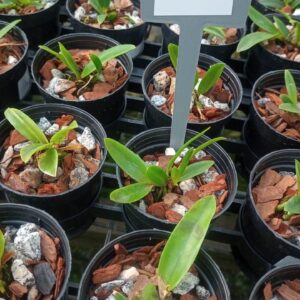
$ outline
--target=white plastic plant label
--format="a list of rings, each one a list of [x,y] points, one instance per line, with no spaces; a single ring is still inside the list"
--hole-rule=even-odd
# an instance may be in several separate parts
[[[225,16],[232,15],[233,3],[234,0],[174,0],[155,0],[154,7],[154,16],[211,16]],[[244,1],[240,0],[238,1]]]

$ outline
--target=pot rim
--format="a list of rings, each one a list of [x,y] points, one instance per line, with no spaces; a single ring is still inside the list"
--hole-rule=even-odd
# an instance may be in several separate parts
[[[93,178],[97,176],[101,170],[105,162],[107,154],[107,150],[104,144],[101,147],[103,153],[103,157],[95,174],[89,177],[87,181],[77,186],[62,193],[54,194],[45,194],[40,195],[36,194],[28,194],[17,191],[13,189],[6,185],[0,180],[0,186],[4,191],[4,192],[8,191],[23,197],[28,197],[32,199],[45,199],[46,202],[52,199],[50,198],[61,197],[71,192],[74,192],[86,184],[90,182]],[[91,118],[94,123],[98,128],[101,134],[103,139],[107,137],[106,133],[103,127],[99,121],[94,117],[85,111],[79,108],[69,105],[68,104],[68,109],[72,109],[73,111],[77,111],[86,116],[87,114]],[[51,108],[57,108],[61,107],[62,108],[66,106],[65,104],[45,103],[47,104],[39,104],[34,105],[21,109],[23,112],[27,112],[34,108],[44,108],[45,105],[49,108],[49,112],[51,112]],[[8,124],[11,126],[8,121],[4,118],[0,123],[0,129],[4,125]],[[63,110],[62,113],[63,115]]]
[[[1,74],[0,73],[0,77],[6,74],[12,70],[16,67],[20,65],[19,64],[23,62],[23,61],[26,57],[28,52],[29,47],[29,43],[27,37],[25,33],[20,27],[16,25],[16,26],[13,27],[12,30],[16,30],[16,31],[20,36],[24,43],[24,50],[21,57],[15,65],[11,68],[5,72]],[[5,26],[11,22],[0,20],[0,26],[3,25]]]
[[[143,94],[146,101],[159,112],[164,115],[170,119],[172,119],[173,115],[170,116],[151,103],[147,90],[148,86],[151,81],[147,82],[147,84],[145,78],[146,74],[151,72],[154,65],[158,62],[166,62],[170,61],[168,53],[162,55],[151,61],[148,65],[144,71],[141,82]],[[226,120],[230,118],[238,109],[241,103],[243,97],[243,93],[241,92],[238,99],[234,99],[234,103],[236,103],[235,108],[233,106],[230,113],[222,118],[216,120],[203,122],[188,122],[189,125],[205,125],[209,126]],[[237,87],[239,91],[242,91],[242,86],[240,81],[238,77],[231,67],[230,67],[225,63],[225,70],[229,71],[230,76],[229,77],[231,82],[234,78],[237,83]],[[200,53],[199,57],[198,66],[201,65],[201,58],[204,58],[214,62],[212,64],[219,63],[224,63],[218,59],[204,53]],[[171,62],[167,65],[171,66]],[[223,78],[221,75],[221,79]]]
[[[229,194],[229,195],[222,210],[216,214],[214,216],[212,220],[215,220],[225,213],[229,208],[233,202],[235,198],[237,192],[238,182],[237,173],[233,162],[230,157],[227,153],[217,142],[207,148],[214,147],[218,150],[222,152],[227,159],[227,162],[230,166],[233,172],[234,183],[233,192]],[[167,225],[175,225],[177,224],[164,219],[160,219],[142,210],[138,206],[133,203],[123,204],[123,205],[129,205],[142,214],[146,217],[157,222],[160,222]],[[146,133],[161,131],[170,130],[170,127],[162,127],[158,128],[155,128],[147,130],[136,135],[127,142],[126,146],[134,142],[141,137]],[[121,168],[117,165],[116,169],[116,173],[119,185],[121,187],[123,186],[121,178]],[[187,131],[194,135],[198,133],[197,132],[188,128]],[[203,137],[207,139],[211,139],[204,135]],[[144,199],[141,199],[135,203],[137,203]]]
[[[256,93],[258,89],[261,82],[267,78],[276,76],[281,75],[284,81],[284,69],[280,69],[282,70],[277,70],[268,72],[259,77],[255,82],[252,89],[251,94],[251,103],[253,108],[255,112],[259,117],[262,122],[274,133],[280,137],[300,144],[300,140],[294,139],[290,137],[286,136],[282,134],[276,130],[269,124],[264,120],[258,111],[254,103],[256,97]],[[295,69],[288,69],[290,70],[292,74],[296,74],[300,76],[300,71]]]
[[[50,47],[49,48],[58,42],[62,42],[67,38],[73,38],[79,37],[77,38],[84,37],[89,37],[92,39],[104,42],[110,42],[116,46],[121,44],[113,39],[109,37],[103,35],[91,33],[71,33],[69,34],[61,35],[51,40],[43,45]],[[38,57],[45,51],[41,49],[38,49],[34,56],[33,60],[31,64],[31,74],[35,84],[45,93],[55,99],[59,101],[63,104],[67,104],[72,105],[73,101],[63,99],[55,95],[51,95],[39,82],[40,75],[34,71],[34,66]],[[128,78],[123,82],[124,83],[111,93],[101,98],[90,100],[85,100],[84,103],[93,103],[97,101],[103,101],[107,100],[121,90],[129,81],[132,74],[133,68],[133,64],[132,59],[127,53],[120,56],[121,57],[123,56],[127,61],[129,65],[127,69],[126,66],[122,64],[123,68],[127,72]],[[75,103],[81,102],[77,100]]]
[[[264,156],[257,161],[249,175],[248,192],[249,199],[248,200],[253,207],[256,213],[260,220],[264,225],[267,230],[271,233],[274,239],[278,239],[282,241],[284,243],[289,245],[289,246],[294,248],[295,250],[300,251],[300,247],[294,244],[281,236],[276,232],[267,224],[265,220],[263,220],[255,204],[255,203],[252,192],[254,178],[256,177],[256,171],[260,164],[271,157],[279,155],[285,153],[295,154],[299,154],[299,149],[284,149],[282,150],[278,150],[270,153]],[[271,166],[267,167],[271,169]]]
[[[44,219],[48,219],[51,223],[53,225],[60,231],[60,240],[61,244],[63,242],[65,246],[67,251],[66,255],[67,255],[70,261],[66,265],[66,256],[64,256],[65,262],[66,268],[65,266],[64,281],[62,287],[61,285],[60,293],[60,297],[56,298],[59,300],[64,298],[64,296],[61,291],[63,291],[67,292],[72,266],[72,257],[71,250],[68,237],[67,236],[64,230],[55,218],[45,211],[28,205],[23,204],[7,203],[0,203],[0,211],[1,209],[5,210],[18,208],[27,210],[27,212],[32,211],[38,215],[39,215],[39,218]],[[34,224],[39,225],[37,224],[33,222]],[[68,269],[67,267],[68,264]]]
[[[148,23],[143,20],[143,23],[136,25],[131,28],[121,29],[115,29],[97,28],[89,25],[75,18],[74,14],[75,13],[71,11],[71,1],[73,0],[66,0],[66,5],[65,5],[67,12],[71,18],[73,20],[87,27],[87,28],[91,28],[95,30],[102,30],[105,32],[116,32],[114,31],[120,32],[125,34],[126,32],[126,31],[141,27]],[[79,1],[75,0],[74,3],[79,3],[77,2]],[[99,34],[101,34],[100,32]]]

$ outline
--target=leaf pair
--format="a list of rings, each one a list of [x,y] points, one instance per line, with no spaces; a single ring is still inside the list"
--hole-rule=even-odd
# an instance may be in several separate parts
[[[9,108],[5,110],[4,114],[9,123],[23,136],[32,143],[20,149],[20,154],[21,158],[26,164],[30,160],[33,155],[37,153],[40,153],[37,160],[39,169],[44,173],[51,176],[56,176],[57,169],[58,165],[58,151],[55,146],[60,144],[67,136],[70,131],[78,127],[77,121],[73,121],[70,125],[59,131],[54,134],[49,141],[43,132],[33,120],[23,112],[17,109],[13,108]]]
[[[285,84],[287,91],[288,95],[284,94],[280,95],[281,100],[282,98],[283,103],[279,105],[279,108],[285,111],[293,113],[300,114],[300,108],[298,100],[298,91],[294,78],[292,74],[289,70],[285,70],[284,75],[285,80]]]
[[[0,39],[4,37],[7,33],[10,33],[8,32],[19,23],[22,21],[19,19],[17,20],[16,20],[8,24],[0,30]],[[3,3],[0,3],[0,10],[1,8],[1,4]]]
[[[216,83],[221,76],[223,72],[225,65],[222,63],[218,63],[211,66],[210,67],[206,72],[204,76],[201,80],[198,86],[197,91],[198,96],[206,94],[210,89],[214,87]],[[177,68],[178,54],[179,50],[177,45],[171,43],[171,44],[168,45],[168,51],[171,62],[175,70]],[[196,85],[199,80],[199,76],[197,71],[195,74],[194,84]]]
[[[99,25],[103,23],[106,20],[114,21],[117,17],[117,13],[115,11],[111,12],[108,12],[111,0],[88,0],[89,3],[94,9],[98,14],[97,19],[97,21]]]

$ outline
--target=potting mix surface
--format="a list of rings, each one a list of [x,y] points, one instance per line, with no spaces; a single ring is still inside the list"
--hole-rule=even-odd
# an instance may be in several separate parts
[[[263,292],[264,296],[264,300],[280,299],[287,300],[295,300],[300,299],[300,279],[296,279],[292,280],[286,280],[280,285],[276,287],[273,287],[271,283],[269,281],[265,286]]]

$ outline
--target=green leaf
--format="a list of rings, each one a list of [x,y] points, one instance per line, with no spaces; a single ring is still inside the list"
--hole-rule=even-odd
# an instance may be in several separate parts
[[[175,185],[179,182],[181,175],[181,173],[178,168],[174,166],[171,170],[171,178],[174,185],[175,183]]]
[[[293,76],[289,70],[285,70],[285,83],[288,93],[289,98],[291,99],[293,104],[296,105],[297,105],[298,102],[297,97],[298,90],[297,89],[295,81]]]
[[[114,140],[109,138],[105,138],[104,141],[106,147],[109,153],[113,159],[123,171],[124,171],[133,179],[138,182],[148,182],[147,171],[147,167],[144,161],[137,155],[125,146],[118,142]]]
[[[277,34],[278,32],[277,28],[275,26],[269,18],[265,16],[254,8],[255,7],[250,6],[248,14],[249,18],[260,28],[264,30],[269,33],[273,34]]]
[[[115,11],[112,11],[108,13],[107,18],[108,21],[113,22],[117,19],[118,15],[119,14]]]
[[[203,95],[209,91],[212,87],[214,87],[218,79],[219,79],[223,72],[225,66],[226,65],[222,63],[218,63],[211,66],[210,67],[205,74],[200,83],[198,89],[198,95]]]
[[[179,50],[177,45],[172,43],[171,42],[168,46],[168,52],[173,68],[175,69],[177,68],[178,54]]]
[[[283,94],[281,95],[280,96],[280,97],[284,103],[294,104],[293,103],[293,102],[289,97],[288,95]]]
[[[196,140],[200,138],[202,136],[208,131],[210,130],[210,127],[208,127],[208,128],[197,134],[189,140],[183,145],[181,146],[175,154],[169,161],[166,169],[166,173],[169,174],[170,174],[170,170],[172,167],[175,161],[180,155],[185,148],[186,148],[192,143]]]
[[[288,103],[283,103],[279,105],[279,107],[280,109],[291,113],[300,114],[300,108],[296,107],[294,104]]]
[[[50,148],[42,154],[40,156],[38,159],[38,166],[39,168],[43,173],[53,177],[55,177],[57,173],[58,161],[58,153],[56,149],[52,148]]]
[[[225,40],[225,31],[223,27],[209,26],[204,28],[204,32],[211,35],[216,37],[222,40]]]
[[[300,7],[300,0],[295,0],[291,2],[292,9],[295,10],[295,9]]]
[[[207,161],[202,161],[194,163],[188,166],[187,167],[181,177],[179,181],[184,181],[190,179],[203,173],[207,170],[212,166],[214,165],[214,161],[205,160]]]
[[[23,112],[20,110],[13,108],[7,108],[4,113],[5,116],[9,123],[22,135],[30,141],[34,143],[48,144],[48,141],[46,137],[43,132],[33,120]]]
[[[58,145],[65,140],[65,139],[71,130],[78,128],[78,123],[74,120],[66,127],[60,130],[53,135],[50,140],[50,143]]]
[[[203,143],[197,147],[194,151],[193,156],[197,155],[196,154],[202,150],[203,150],[208,147],[212,144],[213,144],[219,141],[226,140],[226,138],[224,137],[216,137],[218,138],[214,138],[209,140],[204,143]]]
[[[136,183],[114,190],[110,195],[110,199],[115,202],[125,204],[132,203],[138,201],[142,199],[151,192],[153,186],[147,183]]]
[[[97,17],[97,21],[100,26],[105,20],[106,20],[107,16],[106,14],[99,14]]]
[[[169,291],[173,290],[180,282],[193,264],[202,244],[212,219],[216,210],[216,201],[214,196],[207,196],[196,202],[177,225],[171,234],[163,250],[159,263],[158,270],[158,274],[163,281],[167,286]],[[181,257],[185,259],[177,259]]]
[[[3,234],[2,230],[0,230],[0,264],[1,266],[1,262],[5,249],[5,238]]]
[[[275,9],[280,9],[284,7],[284,5],[283,1],[279,0],[259,0],[259,3],[266,7],[272,8]]]
[[[157,287],[153,284],[152,283],[148,283],[144,288],[142,292],[143,300],[159,300],[159,296],[157,291]]]
[[[130,44],[125,44],[123,45],[117,45],[101,52],[98,56],[103,65],[110,60],[127,53],[132,50],[135,49],[135,46]],[[84,78],[86,77],[96,70],[96,69],[93,62],[91,60],[84,68],[82,72],[81,77]]]
[[[96,70],[98,74],[101,74],[102,72],[103,67],[101,61],[98,57],[97,55],[93,54],[91,54],[90,57],[91,60],[94,64]]]
[[[31,144],[24,147],[20,150],[20,155],[23,162],[26,163],[29,161],[34,154],[40,151],[47,149],[47,148],[51,146],[48,144],[34,143],[36,144]]]
[[[155,185],[155,186],[162,187],[166,186],[168,179],[168,177],[164,170],[162,168],[152,165],[154,166],[148,166],[146,175],[151,183]]]
[[[274,17],[275,24],[276,24],[278,29],[282,36],[286,38],[289,34],[289,31],[284,23],[285,22],[280,21],[282,20],[275,16]]]
[[[0,30],[0,39],[5,36],[8,32],[20,22],[22,21],[19,19],[17,20],[16,20],[8,24]]]
[[[15,7],[15,4],[12,2],[8,2],[6,3],[0,3],[0,9],[6,9]]]
[[[63,61],[67,68],[75,75],[78,80],[81,78],[80,75],[80,71],[78,66],[72,56],[70,52],[66,49],[62,43],[58,42],[60,51],[61,56],[62,54]]]
[[[240,41],[237,48],[237,52],[241,52],[245,51],[262,42],[265,41],[275,38],[277,34],[275,34],[264,32],[253,32],[255,33],[251,33],[243,37]]]
[[[284,211],[289,215],[291,215],[300,214],[300,195],[296,195],[292,197],[284,204]]]
[[[39,48],[51,54],[57,58],[59,60],[63,62],[63,56],[59,53],[46,46],[42,45],[39,45]]]
[[[115,299],[116,300],[127,300],[129,299],[123,296],[123,295],[119,293],[117,293],[113,294],[113,295]]]
[[[98,14],[103,14],[104,12],[103,8],[100,2],[100,0],[88,0],[88,2],[94,9]]]

